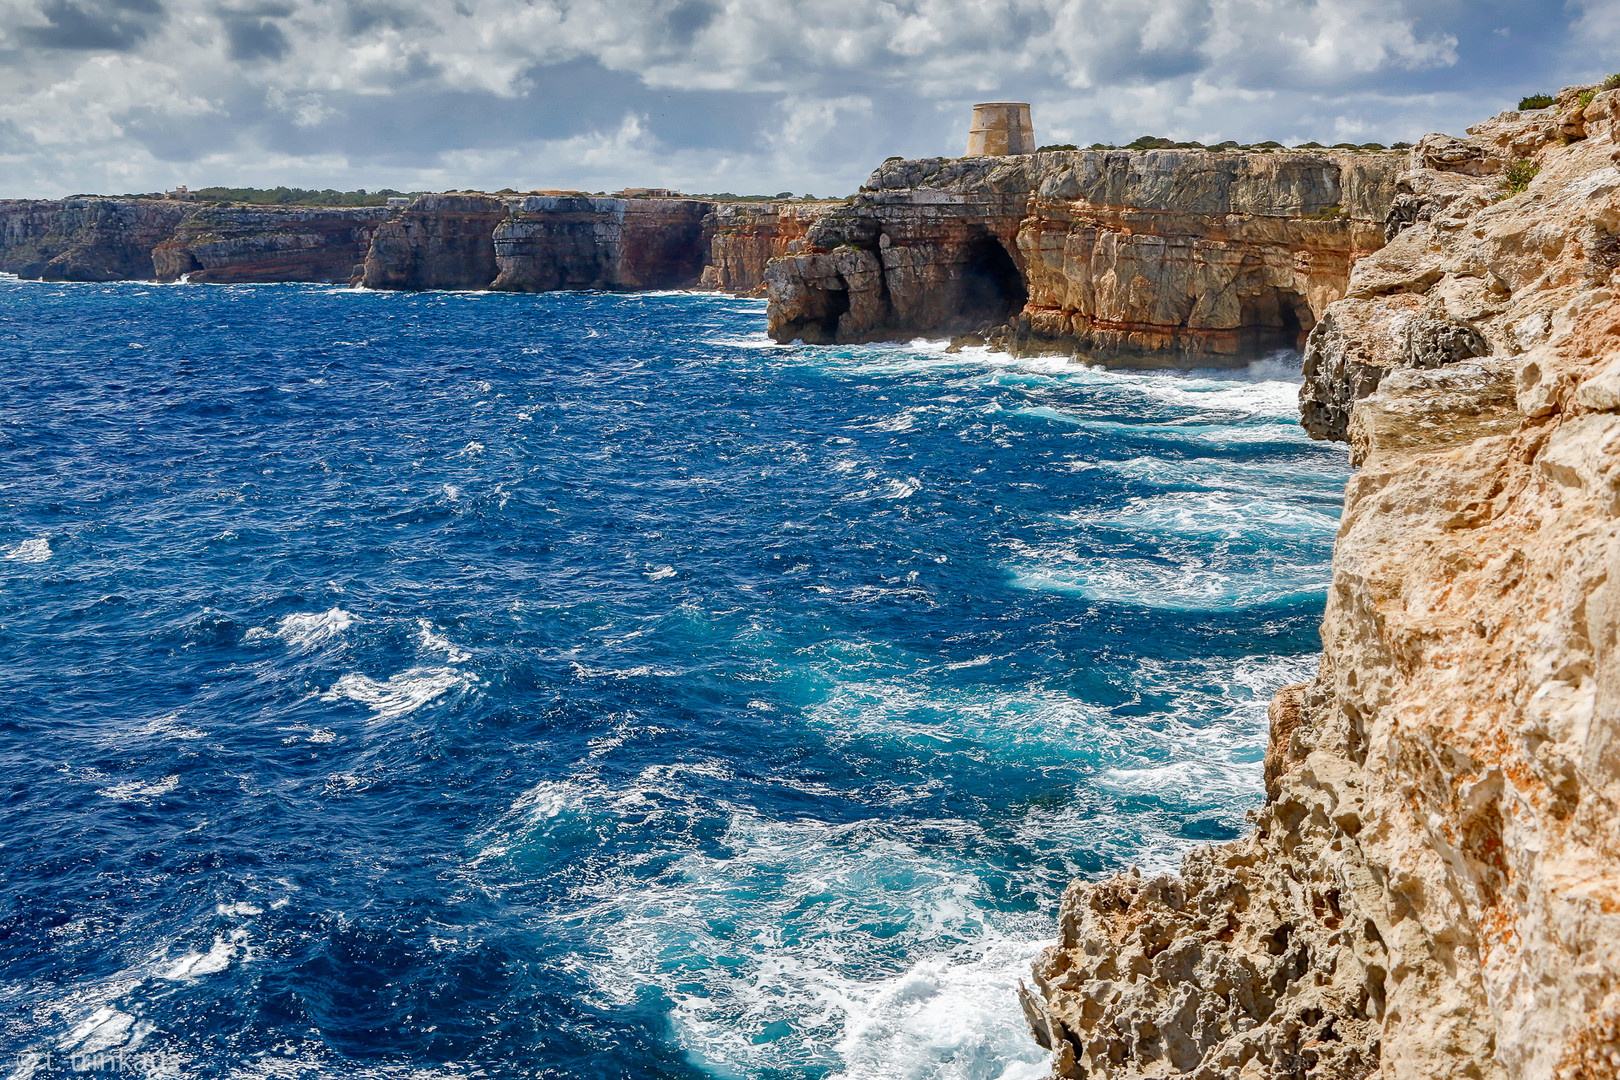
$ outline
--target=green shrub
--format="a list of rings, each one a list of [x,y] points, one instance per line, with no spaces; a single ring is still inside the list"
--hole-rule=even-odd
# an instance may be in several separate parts
[[[1601,90],[1607,90],[1620,89],[1620,72],[1607,77],[1601,85]]]
[[[1041,153],[1059,151],[1073,151],[1078,149],[1077,145],[1070,143],[1065,143],[1061,144],[1052,144],[1038,147],[1037,153]]]
[[[1340,142],[1342,143],[1333,144],[1331,148],[1333,149],[1356,150],[1361,149],[1359,145],[1346,142]]]
[[[1297,145],[1294,149],[1324,149],[1323,144],[1313,140]]]
[[[1527,160],[1514,163],[1508,167],[1500,183],[1502,191],[1498,198],[1508,198],[1524,192],[1539,171],[1539,166]]]
[[[1546,94],[1532,94],[1521,99],[1518,106],[1518,110],[1535,110],[1549,107],[1555,104],[1556,100],[1553,96]]]
[[[1596,88],[1591,88],[1581,92],[1576,99],[1577,106],[1582,108],[1591,102],[1598,92]]]
[[[1211,150],[1228,151],[1233,151],[1242,149],[1241,145],[1234,140],[1227,140],[1222,142],[1215,144],[1210,147]]]
[[[1413,144],[1409,142],[1399,141],[1390,145],[1390,150],[1410,150]]]
[[[1275,141],[1266,141],[1253,144],[1253,148],[1259,150],[1282,149],[1282,144]]]
[[[1362,143],[1357,149],[1367,151],[1383,151],[1388,148],[1380,143],[1374,142]]]
[[[331,189],[316,190],[279,186],[273,189],[208,187],[195,190],[191,194],[202,200],[278,205],[339,206],[344,207],[385,205],[388,197],[409,194],[391,189],[368,191],[364,189],[342,192]]]
[[[1166,149],[1175,147],[1175,142],[1167,138],[1145,135],[1126,145],[1128,149]]]

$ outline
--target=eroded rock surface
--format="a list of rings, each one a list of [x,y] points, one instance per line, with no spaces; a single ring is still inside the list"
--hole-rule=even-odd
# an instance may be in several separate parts
[[[0,200],[0,270],[26,278],[75,281],[106,281],[150,278],[153,274],[152,249],[167,238],[197,209],[189,203],[152,199],[80,197],[60,200]]]
[[[540,196],[527,196],[515,202],[510,216],[494,229],[493,240],[498,273],[491,287],[497,290],[531,292],[576,289],[631,290],[689,288],[699,284],[707,259],[703,222],[714,204],[689,199],[624,199],[584,196]]]
[[[1070,352],[1093,360],[1160,358],[1170,361],[1235,359],[1269,347],[1297,347],[1329,303],[1343,295],[1354,259],[1382,245],[1401,157],[1387,154],[1224,153],[1193,151],[1075,151],[1001,157],[885,162],[851,204],[829,211],[809,228],[802,249],[774,261],[766,273],[771,300],[769,330],[778,340],[853,341],[995,330],[1016,351]]]
[[[1025,1005],[1038,1040],[1052,1049],[1054,1076],[1450,1080],[1611,1080],[1620,1074],[1620,302],[1615,297],[1620,205],[1612,99],[1564,94],[1562,108],[1499,117],[1460,140],[1425,139],[1400,184],[1433,208],[1409,217],[1389,246],[1356,266],[1348,297],[1330,306],[1312,338],[1318,430],[1350,440],[1359,468],[1348,485],[1323,626],[1324,659],[1314,681],[1277,694],[1265,768],[1267,800],[1250,838],[1189,854],[1180,877],[1073,883],[1063,901],[1060,940],[1039,959]],[[1540,168],[1525,192],[1502,199],[1505,169],[1524,159]]]
[[[703,223],[708,240],[709,257],[701,278],[702,288],[748,296],[762,295],[765,290],[765,269],[771,259],[788,254],[790,245],[804,238],[812,222],[834,204],[829,202],[726,202],[716,204]]]
[[[376,229],[364,258],[363,283],[367,288],[401,290],[444,289],[487,289],[498,275],[493,238],[494,230],[507,218],[510,208],[507,198],[475,193],[445,193],[419,196],[409,206]]]
[[[152,246],[150,256],[151,273],[157,280],[172,281],[184,276],[197,283],[324,282],[347,284],[357,277],[375,230],[390,216],[383,207],[342,208],[250,205],[204,206],[179,223],[173,236]]]

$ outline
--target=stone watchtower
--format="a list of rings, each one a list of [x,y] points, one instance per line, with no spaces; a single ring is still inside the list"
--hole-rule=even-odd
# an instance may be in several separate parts
[[[997,102],[975,104],[966,156],[1001,156],[1035,153],[1036,146],[1030,112],[1030,106],[1026,103]]]

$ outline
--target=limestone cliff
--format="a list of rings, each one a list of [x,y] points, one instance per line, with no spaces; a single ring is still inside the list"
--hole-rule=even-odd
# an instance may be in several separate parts
[[[365,254],[362,281],[367,288],[400,290],[489,288],[498,273],[492,234],[509,214],[509,201],[498,196],[469,193],[446,193],[419,196],[403,211],[378,227]]]
[[[1005,336],[1015,351],[1061,351],[1101,361],[1115,358],[1213,361],[1252,355],[1259,348],[1299,345],[1330,302],[1343,296],[1354,259],[1381,246],[1401,157],[1389,154],[1233,153],[1170,150],[1057,152],[1011,157],[886,162],[849,206],[830,211],[809,228],[803,251],[774,261],[767,273],[771,295],[770,330],[777,340],[850,341],[978,331],[1008,324]]]
[[[149,257],[150,272],[159,280],[170,281],[186,275],[190,281],[202,283],[323,282],[347,284],[356,277],[376,230],[391,212],[381,207],[338,208],[289,206],[229,205],[201,207],[180,223],[172,236],[152,246]]]
[[[165,200],[125,198],[82,197],[58,200],[0,200],[0,270],[28,278],[75,281],[109,281],[152,277],[152,247],[169,237],[196,209],[192,204]]]
[[[762,295],[765,290],[765,269],[771,259],[789,254],[791,245],[803,239],[813,221],[835,204],[830,202],[728,202],[717,204],[703,222],[704,233],[708,238],[708,262],[703,271],[700,287],[740,295]]]
[[[495,290],[537,292],[565,289],[603,289],[626,290],[690,288],[699,284],[706,262],[703,221],[713,204],[687,199],[625,199],[581,196],[536,195],[522,198],[492,234],[498,273],[491,287]]]
[[[1554,109],[1500,116],[1459,140],[1432,136],[1415,149],[1390,214],[1391,244],[1356,265],[1346,297],[1328,306],[1310,341],[1304,420],[1317,434],[1350,439],[1359,469],[1348,485],[1322,631],[1324,656],[1314,681],[1280,691],[1272,705],[1265,802],[1250,838],[1189,854],[1180,877],[1072,884],[1061,907],[1061,939],[1038,960],[1025,1008],[1058,1076],[1462,1080],[1620,1077],[1620,301],[1620,183],[1614,126],[1619,94],[1565,95]]]

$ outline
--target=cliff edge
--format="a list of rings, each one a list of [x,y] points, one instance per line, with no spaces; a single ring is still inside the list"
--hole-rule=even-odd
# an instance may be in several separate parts
[[[1060,940],[1038,959],[1023,1006],[1059,1077],[1496,1080],[1620,1077],[1620,300],[1620,168],[1616,168],[1620,92],[1575,87],[1550,109],[1500,115],[1457,139],[1431,135],[1412,151],[1389,214],[1389,245],[1356,263],[1344,297],[1327,307],[1308,342],[1302,412],[1313,435],[1349,440],[1358,470],[1348,484],[1322,630],[1324,658],[1313,682],[1281,690],[1272,703],[1265,804],[1248,839],[1190,853],[1179,876],[1072,883],[1062,902]]]

